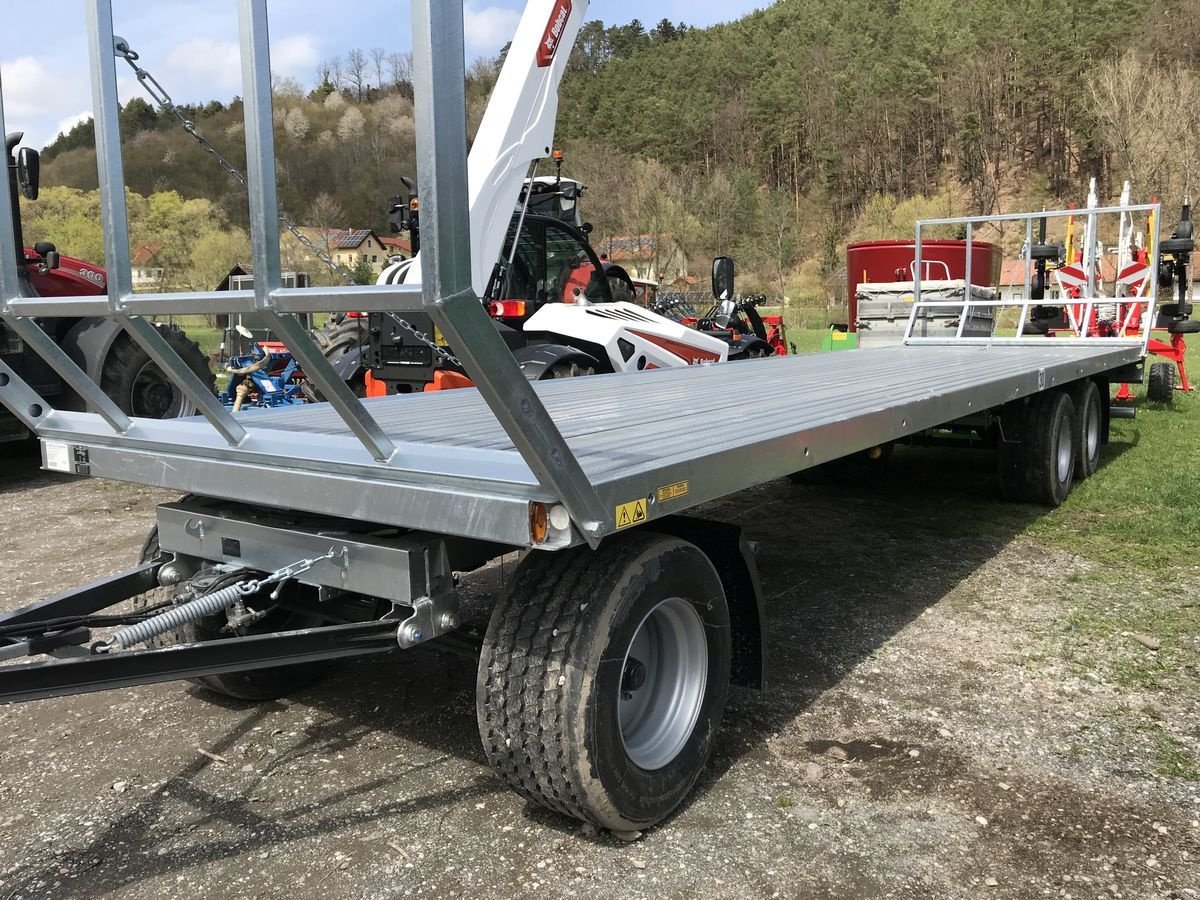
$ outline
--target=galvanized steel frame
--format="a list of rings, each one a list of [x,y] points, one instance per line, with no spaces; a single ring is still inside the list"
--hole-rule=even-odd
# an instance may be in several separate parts
[[[537,493],[566,507],[583,538],[594,546],[612,522],[568,445],[495,330],[471,288],[467,176],[464,27],[462,5],[444,0],[418,0],[413,4],[414,80],[418,126],[418,165],[427,223],[423,241],[424,278],[420,285],[283,289],[280,269],[268,27],[266,0],[239,0],[252,247],[256,275],[254,291],[133,294],[119,123],[111,0],[86,0],[87,25],[109,297],[38,298],[21,296],[12,223],[0,214],[0,315],[97,412],[82,415],[52,410],[8,368],[0,369],[0,400],[40,437],[87,435],[132,457],[144,446],[180,440],[179,424],[128,419],[71,360],[41,334],[31,317],[104,316],[114,318],[193,402],[227,446],[217,458],[257,465],[280,434],[260,433],[229,413],[176,355],[146,315],[254,311],[263,313],[375,464],[404,471],[411,458],[379,428],[368,411],[338,377],[292,314],[342,308],[365,310],[427,310],[459,351],[469,374],[540,485]],[[15,202],[6,179],[0,179],[0,210]],[[495,479],[481,459],[478,473],[485,482]],[[98,416],[107,428],[103,437],[90,421]],[[187,424],[189,443],[196,443],[195,423]],[[0,81],[0,134],[5,128]]]
[[[1088,240],[1095,234],[1097,219],[1103,215],[1118,215],[1142,212],[1152,213],[1155,224],[1161,218],[1161,204],[1147,204],[1131,204],[1083,209],[1000,214],[920,220],[916,223],[914,258],[911,268],[914,275],[914,300],[904,339],[907,345],[996,344],[1037,346],[1045,341],[1044,335],[1026,335],[1024,331],[1032,305],[1069,308],[1083,304],[1084,312],[1073,340],[1090,342],[1102,341],[1107,345],[1127,344],[1140,347],[1144,356],[1147,351],[1157,303],[1159,252],[1158,240],[1153,240],[1148,275],[1150,290],[1145,297],[1096,297],[1096,265],[1090,269],[1086,296],[1078,299],[1034,300],[1030,297],[1032,276],[1035,266],[1032,251],[1034,221],[1078,217],[1086,219]],[[1025,224],[1024,289],[1021,299],[1009,301],[972,301],[969,289],[964,291],[964,301],[927,301],[922,299],[922,272],[924,231],[931,227],[962,226],[965,230],[966,251],[964,285],[971,285],[975,226],[982,224],[997,224],[1006,222],[1021,222]],[[1085,334],[1092,311],[1097,304],[1115,302],[1144,306],[1140,338],[1094,337]],[[1021,308],[1021,322],[1016,336],[965,338],[963,333],[971,308]],[[953,337],[923,337],[913,334],[921,309],[959,307],[962,311],[957,334]]]

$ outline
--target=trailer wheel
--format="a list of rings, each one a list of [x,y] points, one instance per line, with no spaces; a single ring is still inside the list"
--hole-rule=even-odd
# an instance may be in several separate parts
[[[224,696],[247,701],[265,701],[279,698],[302,688],[317,678],[327,667],[327,663],[318,662],[273,668],[195,677],[187,680]],[[148,642],[150,647],[163,648],[178,644],[197,643],[231,636],[221,631],[227,620],[222,614],[203,619],[196,623],[188,624]],[[316,627],[324,623],[320,617],[281,609],[245,630],[248,635]],[[160,553],[158,530],[156,525],[150,532],[144,544],[140,559],[141,564],[154,560]],[[135,609],[144,607],[156,600],[154,593],[137,596],[132,602]]]
[[[1100,391],[1095,382],[1089,379],[1081,382],[1072,394],[1076,415],[1076,430],[1075,443],[1077,448],[1076,475],[1079,480],[1086,479],[1096,472],[1099,467],[1100,454],[1103,441],[1103,420]]]
[[[103,361],[100,385],[107,395],[130,417],[161,419],[195,415],[196,406],[162,371],[146,352],[128,334],[122,333],[114,341]],[[160,333],[193,373],[210,388],[214,388],[214,378],[207,361],[196,342],[191,340],[178,328],[159,326]]]
[[[1002,438],[998,448],[998,466],[1001,494],[1005,499],[1035,503],[1056,507],[1063,503],[1070,491],[1078,462],[1076,410],[1070,395],[1063,390],[1051,390],[1031,397],[1022,404],[1016,404],[1005,413]]]
[[[493,612],[480,660],[477,684],[478,723],[485,752],[498,773],[523,797],[549,809],[617,831],[645,829],[663,819],[684,799],[707,762],[724,711],[730,674],[730,616],[721,582],[710,560],[694,545],[672,537],[642,532],[611,540],[596,551],[533,552],[523,560],[510,590]]]
[[[1147,398],[1153,402],[1168,403],[1173,402],[1175,389],[1175,365],[1168,363],[1153,363],[1150,367],[1147,384]]]

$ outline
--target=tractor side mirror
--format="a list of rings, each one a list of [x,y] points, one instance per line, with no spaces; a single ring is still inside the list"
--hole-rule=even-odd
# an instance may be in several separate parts
[[[40,176],[40,155],[36,150],[26,147],[20,149],[17,154],[17,181],[22,195],[29,200],[36,200],[39,194]]]
[[[713,259],[712,278],[712,292],[715,299],[720,300],[733,300],[735,289],[735,271],[734,260],[730,257],[724,256]]]
[[[389,202],[389,230],[393,235],[408,229],[409,207],[409,199],[401,196],[393,196]]]

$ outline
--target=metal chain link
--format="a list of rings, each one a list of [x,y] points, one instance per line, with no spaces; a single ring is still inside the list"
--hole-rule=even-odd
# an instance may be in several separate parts
[[[434,353],[446,362],[460,368],[464,368],[461,362],[447,349],[438,344],[435,339],[417,329],[414,325],[392,312],[385,313],[390,316],[396,323],[423,343],[427,344]]]
[[[129,64],[143,88],[162,109],[174,116],[179,123],[234,181],[245,189],[249,188],[247,178],[199,132],[194,123],[183,115],[169,94],[151,73],[138,64],[139,54],[135,52],[124,38],[114,37],[114,52]],[[278,221],[308,251],[346,284],[355,283],[351,273],[325,253],[281,212]],[[388,312],[389,316],[399,325],[427,346],[443,360],[461,368],[461,362],[449,352],[438,345],[436,341],[396,314]]]

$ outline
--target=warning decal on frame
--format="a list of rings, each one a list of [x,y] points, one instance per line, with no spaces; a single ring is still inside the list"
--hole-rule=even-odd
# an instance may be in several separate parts
[[[683,481],[667,486],[658,488],[656,495],[658,502],[665,502],[683,497],[688,494],[689,485],[687,481]]]
[[[647,521],[647,499],[641,499],[618,505],[615,512],[616,529],[627,528]]]

